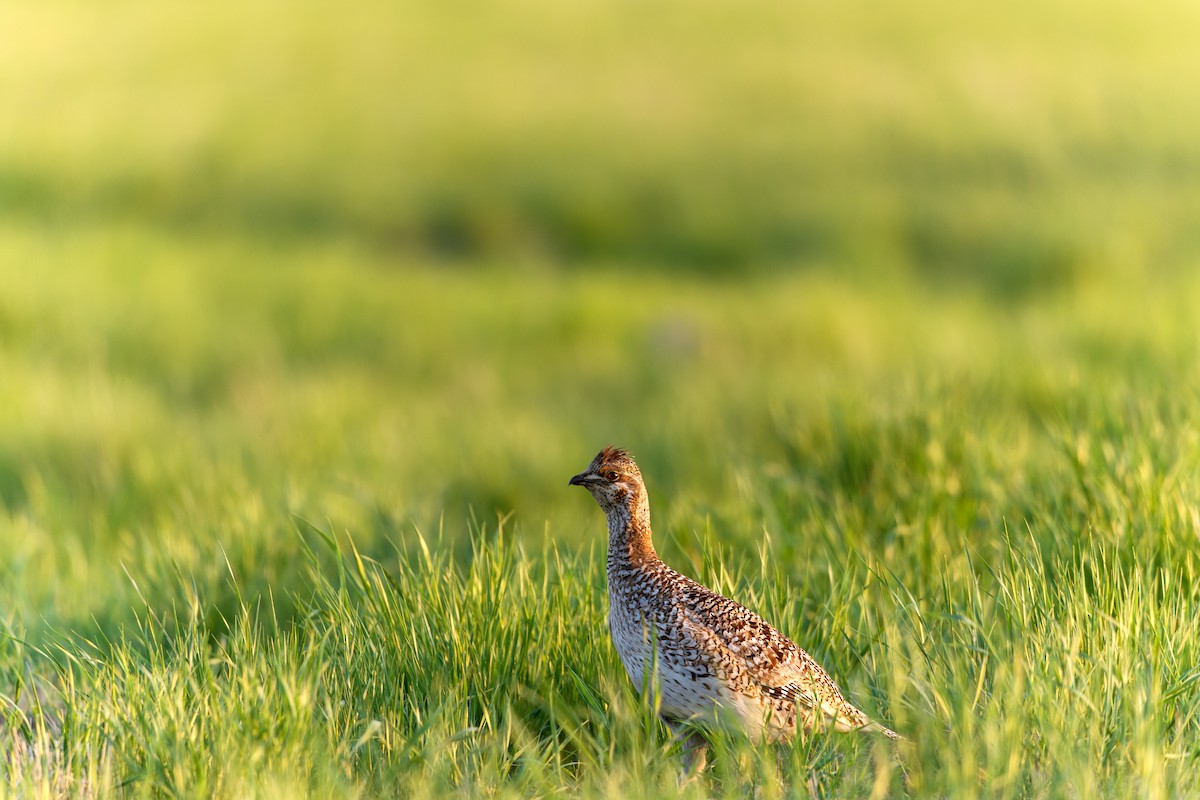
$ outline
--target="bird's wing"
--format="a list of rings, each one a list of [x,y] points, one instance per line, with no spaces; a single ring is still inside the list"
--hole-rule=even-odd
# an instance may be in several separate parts
[[[809,711],[810,718],[831,722],[838,731],[848,731],[871,726],[869,718],[845,699],[834,682],[808,654],[753,611],[690,580],[685,591],[690,595],[681,605],[689,632],[693,637],[711,643],[716,640],[741,664],[748,675],[765,694],[790,701]]]

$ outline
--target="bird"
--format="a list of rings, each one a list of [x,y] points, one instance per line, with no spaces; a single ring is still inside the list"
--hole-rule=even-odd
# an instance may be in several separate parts
[[[900,742],[904,737],[874,721],[845,698],[838,686],[812,657],[755,612],[672,569],[659,558],[653,545],[648,496],[640,471],[629,451],[609,446],[600,451],[586,469],[570,479],[568,484],[587,488],[607,517],[608,539],[606,564],[611,638],[625,670],[638,692],[644,695],[650,678],[655,679],[660,716],[672,731],[684,738],[685,768],[696,772],[705,768],[707,741],[700,732],[706,725],[738,729],[761,741],[788,741],[798,732],[830,728],[839,732],[872,732]]]

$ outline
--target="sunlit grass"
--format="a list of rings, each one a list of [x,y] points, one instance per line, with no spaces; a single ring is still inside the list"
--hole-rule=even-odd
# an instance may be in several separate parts
[[[316,794],[670,794],[676,790],[677,752],[650,709],[632,694],[606,637],[601,514],[564,481],[608,441],[635,447],[648,477],[660,549],[672,563],[762,612],[810,650],[864,707],[913,738],[899,755],[867,739],[805,739],[783,755],[783,785],[772,751],[722,739],[711,776],[686,791],[730,796],[815,789],[829,796],[1160,794],[1194,791],[1198,746],[1197,639],[1197,362],[1188,314],[1200,292],[1192,278],[1128,286],[1112,276],[1015,306],[916,284],[869,284],[817,274],[682,285],[668,278],[611,271],[548,279],[534,268],[460,273],[409,263],[400,268],[346,243],[286,251],[234,238],[204,241],[130,228],[55,233],[8,229],[3,238],[11,292],[0,301],[6,332],[0,460],[4,565],[0,687],[14,756],[3,769],[14,789],[230,796]],[[51,259],[56,271],[21,268]]]
[[[166,614],[144,607],[121,640],[30,649],[10,641],[4,657],[12,676],[25,658],[64,665],[27,724],[8,713],[18,746],[6,770],[16,788],[34,793],[41,786],[106,793],[119,783],[127,793],[194,795],[400,793],[606,794],[653,796],[676,793],[678,754],[647,706],[635,697],[604,637],[602,562],[591,553],[571,557],[549,545],[532,552],[493,527],[473,538],[474,557],[462,567],[434,541],[376,563],[348,547],[326,571],[308,548],[334,548],[333,538],[305,528],[312,587],[297,625],[280,629],[267,599],[238,605],[223,634],[209,639],[197,600],[181,587],[179,607]],[[842,797],[913,792],[918,795],[1141,794],[1172,796],[1195,790],[1197,702],[1195,692],[1194,575],[1181,577],[1100,551],[1094,558],[1042,560],[1035,542],[1006,541],[1009,558],[972,573],[968,558],[919,583],[941,585],[917,596],[896,577],[876,577],[861,591],[861,567],[835,583],[826,613],[812,620],[797,595],[778,592],[756,605],[838,646],[823,648],[826,662],[878,716],[885,713],[915,742],[897,749],[865,738],[817,735],[779,753],[728,737],[717,738],[713,771],[686,791],[727,796],[820,793]],[[736,558],[720,575],[752,600],[779,576],[761,577],[757,563]]]

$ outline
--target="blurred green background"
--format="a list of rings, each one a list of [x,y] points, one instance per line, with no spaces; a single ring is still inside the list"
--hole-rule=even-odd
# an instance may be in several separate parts
[[[130,618],[136,583],[153,604],[171,605],[184,577],[216,606],[272,589],[279,604],[299,583],[298,519],[351,536],[370,553],[440,529],[445,547],[464,547],[469,522],[511,513],[522,538],[601,547],[598,511],[565,481],[608,442],[633,448],[647,472],[664,550],[698,564],[695,533],[708,529],[748,553],[766,531],[792,575],[825,567],[813,540],[886,557],[898,547],[928,563],[970,541],[985,550],[999,531],[1054,512],[1065,530],[1088,530],[1098,502],[1072,465],[1161,466],[1170,480],[1190,481],[1193,458],[1200,245],[1200,7],[1188,2],[840,3],[788,2],[501,3],[66,2],[5,2],[0,27],[0,618],[29,629],[112,630]],[[1109,446],[1136,429],[1146,462]]]

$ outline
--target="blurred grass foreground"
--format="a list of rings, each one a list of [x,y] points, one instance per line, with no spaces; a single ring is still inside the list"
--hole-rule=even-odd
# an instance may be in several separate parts
[[[759,2],[282,3],[16,2],[0,6],[0,796],[555,795],[676,794],[673,744],[627,686],[605,637],[602,522],[592,502],[564,485],[606,443],[633,448],[648,478],[660,548],[668,561],[760,610],[816,655],[862,704],[918,742],[903,767],[871,743],[808,739],[786,753],[787,790],[834,796],[1176,796],[1200,791],[1200,520],[1198,516],[1200,237],[1200,5],[1178,2],[857,3]],[[734,740],[719,742],[713,775],[686,794],[776,792],[774,757]]]

